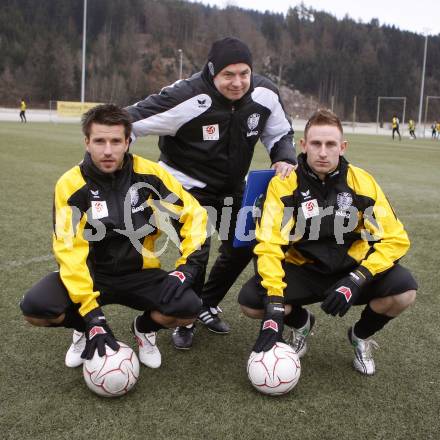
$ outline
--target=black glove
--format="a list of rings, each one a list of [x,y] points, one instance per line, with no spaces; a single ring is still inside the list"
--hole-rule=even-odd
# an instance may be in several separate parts
[[[268,301],[265,307],[265,312],[258,338],[252,350],[257,353],[264,351],[265,352],[271,350],[274,345],[278,342],[283,342],[282,338],[284,325],[284,302],[282,297],[276,296],[269,296]]]
[[[328,314],[335,316],[339,313],[340,317],[344,316],[348,310],[356,301],[360,294],[362,286],[371,278],[371,274],[368,273],[366,269],[360,270],[361,269],[356,269],[347,276],[338,281],[337,283],[325,292],[326,297],[321,306],[322,310]]]
[[[105,345],[108,345],[112,350],[118,351],[120,347],[108,325],[107,325],[105,317],[101,309],[98,307],[83,317],[86,325],[85,336],[86,334],[86,345],[84,350],[81,355],[82,358],[90,360],[94,355],[96,349],[98,349],[99,356],[104,356],[106,352]]]
[[[162,282],[160,287],[162,296],[161,301],[162,305],[168,303],[173,299],[178,299],[182,296],[183,292],[192,286],[194,282],[194,277],[193,272],[183,265],[180,265],[176,270],[169,272],[166,278]]]

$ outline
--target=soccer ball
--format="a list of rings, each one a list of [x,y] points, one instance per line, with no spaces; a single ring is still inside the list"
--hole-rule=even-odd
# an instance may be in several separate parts
[[[119,341],[120,349],[116,352],[106,345],[106,354],[100,358],[96,349],[92,359],[86,360],[83,364],[83,375],[88,388],[97,394],[104,397],[116,397],[126,394],[136,383],[139,376],[139,361],[134,351],[129,346]]]
[[[270,351],[257,353],[252,352],[247,363],[247,372],[249,379],[254,387],[262,393],[274,396],[285,394],[294,388],[299,379],[301,370],[299,357],[290,346],[284,343],[278,342]]]

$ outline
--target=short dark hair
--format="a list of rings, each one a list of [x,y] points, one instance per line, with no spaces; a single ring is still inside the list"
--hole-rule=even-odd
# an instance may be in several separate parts
[[[304,131],[304,138],[306,138],[307,133],[311,126],[318,125],[325,125],[336,126],[340,131],[343,135],[343,130],[341,121],[335,113],[328,109],[319,109],[313,113],[307,122]]]
[[[88,138],[90,137],[91,125],[94,123],[113,126],[116,125],[124,125],[125,139],[130,137],[132,128],[131,119],[127,111],[113,104],[102,104],[88,110],[87,112],[83,114],[81,121],[83,134]]]

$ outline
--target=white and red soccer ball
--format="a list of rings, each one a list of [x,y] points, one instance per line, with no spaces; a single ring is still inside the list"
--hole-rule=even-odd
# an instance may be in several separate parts
[[[252,352],[248,360],[247,367],[247,373],[250,381],[255,388],[262,393],[274,396],[285,394],[292,390],[297,383],[300,377],[301,370],[299,357],[294,351],[292,347],[284,343],[277,342],[270,351],[257,353]]]
[[[140,371],[139,361],[136,354],[130,347],[123,343],[118,341],[121,348],[116,352],[106,345],[106,354],[100,358],[96,349],[93,359],[87,360],[83,363],[83,375],[88,388],[97,394],[104,397],[117,397],[126,394],[136,383],[139,376],[139,369]]]

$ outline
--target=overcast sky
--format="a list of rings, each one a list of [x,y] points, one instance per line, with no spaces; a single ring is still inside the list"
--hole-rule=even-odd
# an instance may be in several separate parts
[[[356,21],[368,22],[373,18],[378,18],[381,24],[394,25],[401,29],[421,33],[428,31],[432,35],[440,34],[440,0],[362,0],[304,0],[305,5],[314,9],[328,12],[341,19],[347,14]],[[269,10],[273,12],[286,13],[289,7],[299,5],[302,1],[290,0],[196,0],[191,0],[202,3],[224,7],[230,4],[247,9],[256,9],[262,11]]]

